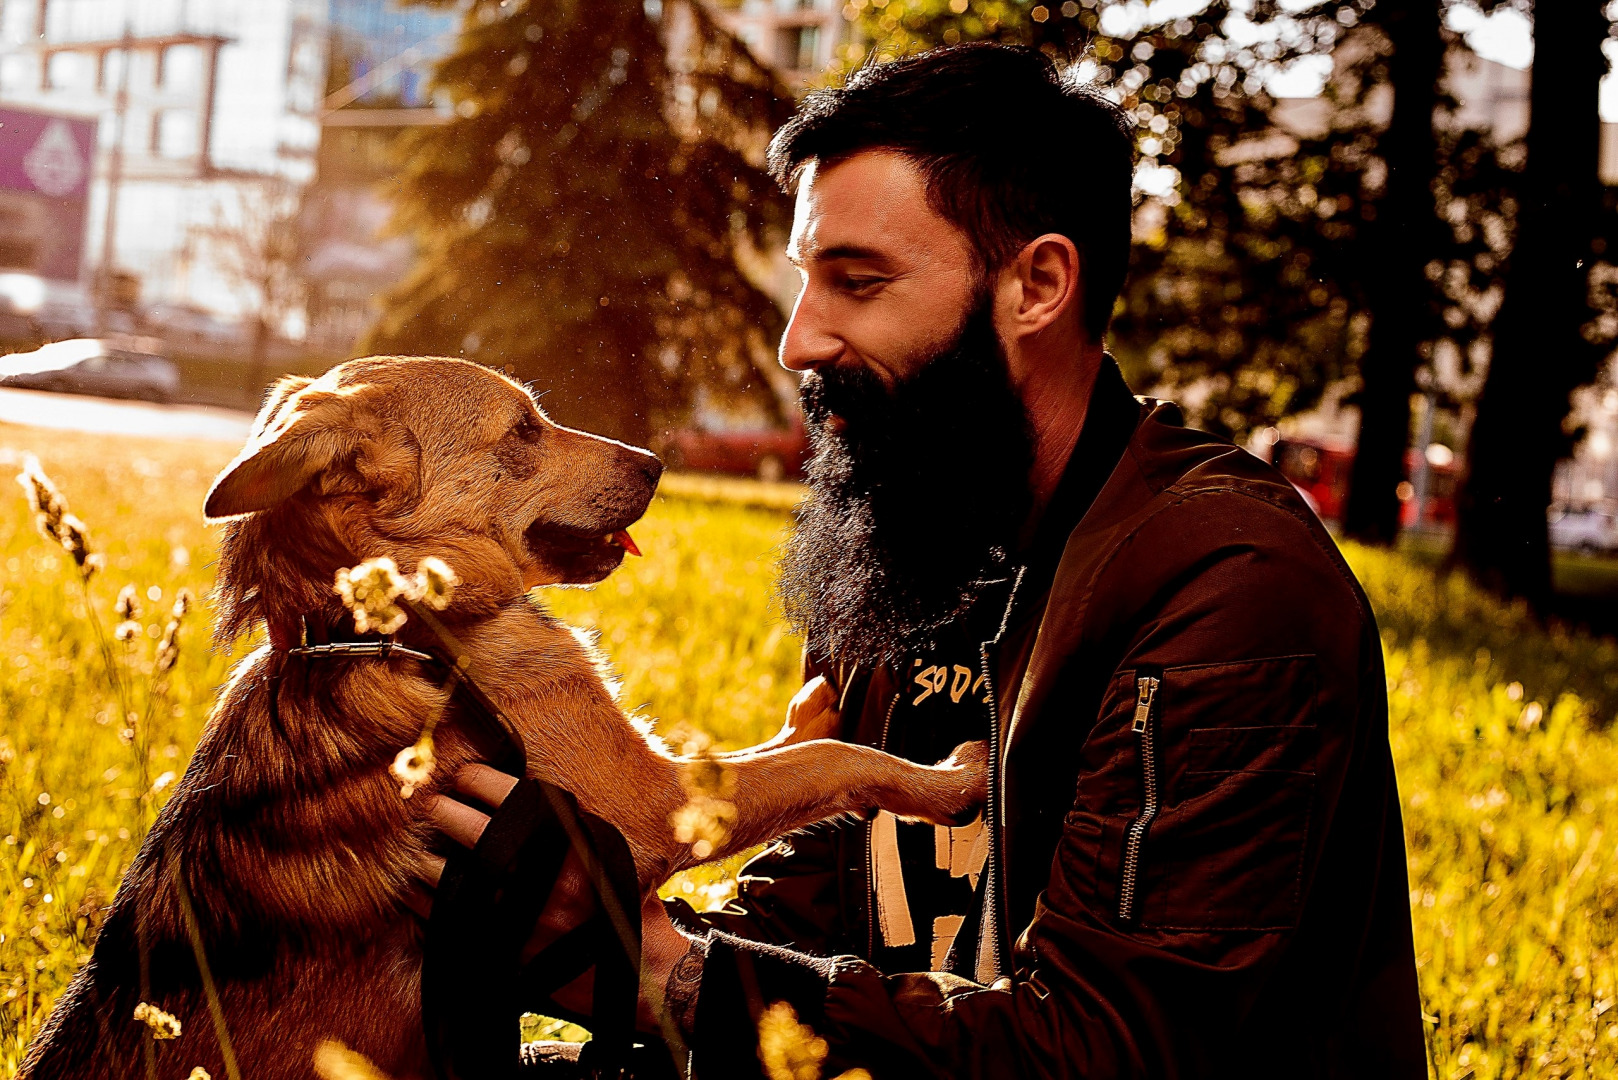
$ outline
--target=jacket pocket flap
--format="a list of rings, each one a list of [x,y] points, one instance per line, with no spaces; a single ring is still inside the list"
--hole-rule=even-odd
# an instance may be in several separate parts
[[[1244,771],[1282,771],[1314,773],[1318,743],[1317,729],[1312,725],[1253,726],[1192,729],[1188,731],[1185,753],[1185,770],[1187,774]]]

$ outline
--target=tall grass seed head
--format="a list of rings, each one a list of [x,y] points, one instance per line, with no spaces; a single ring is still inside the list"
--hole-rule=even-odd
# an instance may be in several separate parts
[[[444,610],[449,606],[455,589],[460,583],[458,576],[443,560],[429,555],[418,563],[412,598],[435,610]]]
[[[28,455],[25,459],[23,472],[16,477],[35,516],[36,527],[43,537],[63,548],[87,576],[105,564],[100,562],[87,566],[87,561],[90,557],[86,527],[82,521],[70,513],[67,501],[60,491],[43,471],[36,456]]]
[[[335,589],[353,616],[357,633],[365,633],[373,631],[384,634],[394,633],[403,626],[408,615],[395,601],[407,591],[409,583],[399,574],[396,563],[389,557],[379,557],[336,572]]]
[[[177,661],[179,654],[177,635],[180,624],[178,620],[171,619],[167,624],[157,647],[154,659],[155,670],[159,673],[166,672],[172,669]]]
[[[202,1066],[196,1066],[190,1073],[187,1080],[212,1080],[211,1076]]]
[[[125,585],[119,592],[114,607],[115,613],[123,620],[131,620],[138,619],[141,613],[137,591],[134,585],[130,583]]]
[[[179,1038],[182,1032],[181,1022],[177,1018],[158,1007],[142,1001],[137,1006],[133,1014],[134,1019],[145,1024],[150,1030],[154,1039],[160,1041],[170,1040]]]
[[[126,620],[116,625],[114,629],[114,636],[116,640],[127,643],[133,641],[139,637],[143,628],[139,622],[131,620]]]
[[[670,815],[670,825],[677,843],[690,845],[693,856],[700,860],[710,858],[727,839],[737,818],[737,806],[726,800],[696,793]]]
[[[195,603],[195,597],[192,591],[187,587],[181,587],[178,591],[171,609],[171,618],[176,621],[181,621],[188,615]]]

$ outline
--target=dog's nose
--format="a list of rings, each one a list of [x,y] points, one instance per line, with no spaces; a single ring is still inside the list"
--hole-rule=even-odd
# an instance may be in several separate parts
[[[647,451],[641,456],[639,464],[643,473],[650,484],[655,486],[664,470],[664,464],[659,458]]]

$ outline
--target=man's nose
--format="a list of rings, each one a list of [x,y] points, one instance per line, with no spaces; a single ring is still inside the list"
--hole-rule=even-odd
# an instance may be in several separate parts
[[[790,320],[779,345],[779,360],[782,366],[794,372],[813,370],[836,362],[843,353],[843,342],[833,331],[826,313],[811,287],[805,285],[796,302]]]

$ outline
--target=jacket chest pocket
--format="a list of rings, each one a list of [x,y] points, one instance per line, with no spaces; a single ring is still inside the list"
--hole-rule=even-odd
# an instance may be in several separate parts
[[[1115,913],[1120,923],[1161,930],[1264,930],[1295,927],[1302,901],[1302,872],[1315,800],[1317,740],[1313,719],[1315,673],[1313,657],[1288,657],[1242,663],[1135,672],[1133,707],[1121,718],[1133,742],[1133,754],[1120,755],[1119,763],[1132,759],[1139,793],[1135,812],[1125,819],[1118,862]]]

